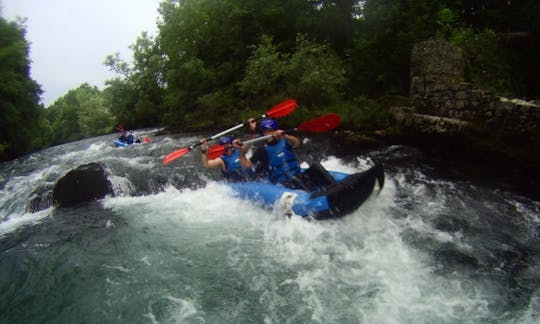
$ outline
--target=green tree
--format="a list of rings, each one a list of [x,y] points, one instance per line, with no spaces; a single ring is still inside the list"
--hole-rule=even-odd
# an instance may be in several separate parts
[[[47,126],[43,119],[43,108],[39,102],[42,91],[39,85],[30,78],[29,45],[25,38],[25,32],[24,21],[14,22],[9,22],[0,17],[0,137],[0,159],[5,160],[25,153],[42,146],[47,136]]]
[[[158,42],[143,32],[130,47],[133,52],[133,64],[131,65],[121,59],[118,53],[106,56],[104,64],[122,77],[106,81],[107,87],[104,91],[107,102],[118,122],[129,128],[137,128],[160,125],[165,112],[163,102],[165,83],[165,61]]]
[[[134,128],[137,123],[135,114],[132,112],[135,110],[135,106],[137,102],[137,93],[135,87],[128,79],[115,78],[104,82],[107,86],[103,91],[103,95],[107,106],[115,118],[117,124],[122,124],[128,128]]]
[[[101,91],[97,88],[84,83],[80,85],[77,89],[71,90],[65,95],[54,102],[47,110],[47,116],[52,126],[52,140],[54,144],[58,144],[104,134],[108,133],[114,129],[115,120],[106,104],[106,101]]]
[[[80,131],[83,138],[106,134],[110,132],[116,122],[106,106],[104,97],[100,91],[96,88],[90,88],[86,83],[79,88],[76,95],[79,104],[78,115],[78,122]]]
[[[327,46],[308,40],[305,35],[298,35],[297,40],[297,45],[293,53],[280,53],[269,36],[264,35],[259,45],[253,53],[252,57],[248,61],[244,79],[238,83],[241,93],[252,98],[285,97],[293,97],[309,107],[326,104],[340,99],[347,81],[345,77],[345,71],[342,60]]]
[[[222,1],[202,0],[196,1],[166,2],[162,4],[161,11],[163,22],[160,26],[160,42],[163,52],[167,58],[166,71],[167,87],[165,95],[165,102],[168,108],[166,119],[169,124],[179,126],[186,126],[199,116],[206,116],[210,113],[221,115],[235,109],[238,104],[232,107],[228,105],[234,104],[237,91],[234,86],[242,77],[244,63],[248,56],[245,29],[245,10],[240,1],[226,0]]]
[[[488,29],[492,30],[496,33],[502,33],[522,31],[530,32],[537,31],[540,26],[540,3],[535,0],[504,1],[466,0],[444,0],[443,3],[454,12],[459,13],[460,19],[466,27],[469,27],[480,31]]]
[[[540,61],[537,54],[540,50],[540,43],[538,36],[540,32],[540,3],[534,0],[512,1],[461,1],[444,0],[445,5],[458,15],[461,27],[455,30],[453,37],[454,41],[465,48],[470,59],[469,63],[471,80],[479,81],[479,85],[487,87],[502,94],[520,97],[538,98],[540,93],[540,84],[537,71],[540,70]],[[492,61],[486,60],[490,55],[494,55]],[[494,78],[490,82],[489,78]]]
[[[469,81],[482,88],[503,95],[510,96],[517,92],[517,86],[512,78],[512,69],[508,58],[509,52],[499,44],[496,34],[491,30],[485,30],[481,32],[476,32],[469,28],[465,28],[454,34],[453,42],[464,48],[468,63],[467,68],[467,74]]]
[[[386,93],[407,94],[409,90],[410,66],[410,56],[412,47],[414,43],[434,37],[439,29],[438,17],[441,7],[440,2],[428,0],[406,1],[366,0],[361,14],[359,18],[359,32],[349,52],[349,71],[352,82],[351,88],[354,93],[360,93],[372,96],[378,96]]]
[[[294,53],[291,56],[287,69],[286,78],[288,93],[293,97],[297,98],[309,106],[328,104],[342,98],[343,92],[348,81],[345,76],[345,71],[342,60],[326,45],[322,45],[309,40],[303,35],[297,36],[297,46]]]
[[[265,98],[279,95],[286,96],[286,88],[287,66],[289,59],[289,55],[285,53],[280,53],[276,45],[274,45],[271,37],[267,35],[263,35],[259,44],[248,61],[244,77],[238,84],[241,94],[255,101],[259,98]]]
[[[300,19],[306,24],[306,28],[302,28],[301,34],[309,35],[309,37],[322,43],[328,44],[338,55],[343,56],[347,49],[351,47],[359,27],[359,22],[357,18],[361,15],[360,4],[364,1],[350,0],[318,0],[316,1],[304,1],[310,5],[309,9],[309,13]]]
[[[135,128],[159,125],[165,112],[163,102],[165,83],[165,66],[163,56],[158,42],[147,35],[144,31],[137,39],[135,43],[130,47],[133,51],[134,65],[129,80],[133,83],[137,96],[137,100],[134,106],[135,121]]]

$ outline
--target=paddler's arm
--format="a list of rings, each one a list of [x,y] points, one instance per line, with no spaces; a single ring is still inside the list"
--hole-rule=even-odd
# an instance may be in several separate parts
[[[278,139],[281,138],[285,138],[286,140],[292,148],[297,148],[301,143],[299,139],[295,136],[287,134],[282,130],[276,130],[273,135]]]
[[[225,170],[225,165],[222,159],[218,157],[218,158],[210,160],[208,158],[208,147],[207,140],[205,139],[200,139],[201,144],[201,160],[203,167],[208,168],[214,168],[219,167],[223,170]]]
[[[251,161],[246,157],[246,154],[249,149],[250,144],[244,145],[243,145],[241,141],[239,139],[235,139],[233,142],[233,146],[239,151],[239,155],[240,163],[243,168],[251,168],[253,165]]]

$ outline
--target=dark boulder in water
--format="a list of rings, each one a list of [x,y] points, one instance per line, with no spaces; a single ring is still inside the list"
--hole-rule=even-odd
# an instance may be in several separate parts
[[[70,171],[55,184],[53,191],[53,202],[55,206],[64,207],[68,207],[102,198],[108,194],[113,194],[112,186],[107,177],[107,173],[101,165],[97,163],[89,163],[78,167]]]

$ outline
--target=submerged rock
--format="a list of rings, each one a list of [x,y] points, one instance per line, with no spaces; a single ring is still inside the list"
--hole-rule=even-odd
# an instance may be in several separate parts
[[[54,205],[60,207],[67,207],[83,203],[102,198],[108,194],[113,194],[112,186],[108,179],[107,174],[103,167],[97,163],[89,163],[78,167],[70,171],[63,177],[58,180],[54,187],[52,196]]]
[[[27,212],[33,213],[49,208],[51,205],[51,201],[52,191],[50,187],[42,187],[35,189],[30,196],[26,208]]]

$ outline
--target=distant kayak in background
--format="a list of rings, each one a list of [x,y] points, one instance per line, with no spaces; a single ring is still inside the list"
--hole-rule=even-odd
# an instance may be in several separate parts
[[[132,144],[134,143],[132,142],[131,144],[125,141],[124,141],[120,138],[116,138],[114,141],[115,146],[118,147],[127,147]]]
[[[116,147],[126,147],[132,144],[137,143],[141,143],[141,139],[137,137],[134,136],[133,131],[126,131],[126,130],[122,124],[121,124],[117,126],[117,130],[121,133],[119,137],[115,139],[114,143]],[[147,143],[151,142],[150,138],[146,136],[145,135],[142,142]]]
[[[116,147],[127,147],[135,143],[150,143],[151,139],[147,136],[143,137],[142,142],[140,138],[136,138],[131,134],[130,134],[126,137],[121,137],[114,139],[114,143]]]

